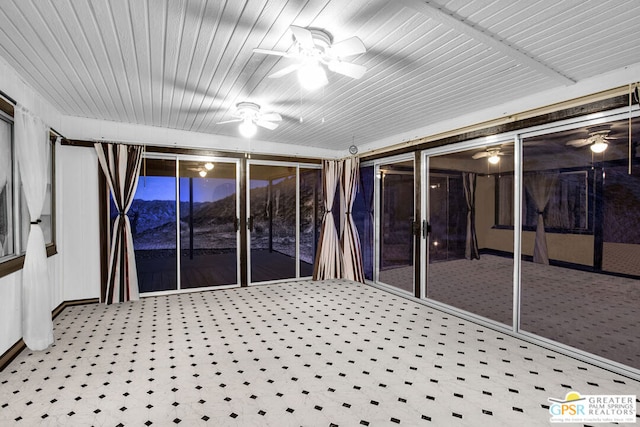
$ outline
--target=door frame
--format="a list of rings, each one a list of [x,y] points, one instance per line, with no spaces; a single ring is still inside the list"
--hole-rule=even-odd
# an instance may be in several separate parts
[[[236,193],[236,218],[240,218],[240,170],[241,164],[240,159],[225,157],[208,156],[200,155],[178,154],[150,153],[148,151],[143,159],[156,159],[171,160],[175,161],[175,175],[176,221],[176,289],[163,291],[149,292],[139,295],[143,297],[182,293],[197,292],[206,290],[232,288],[239,287],[241,283],[241,253],[240,226],[236,232],[236,282],[231,284],[203,287],[190,288],[182,289],[181,284],[181,250],[180,227],[180,161],[209,161],[213,163],[232,163],[236,165],[235,183]],[[141,170],[140,179],[144,179],[144,172]]]
[[[393,289],[394,292],[400,292],[407,295],[407,291],[399,289],[392,285],[380,282],[380,277],[381,235],[381,219],[382,213],[381,198],[382,194],[380,165],[384,165],[412,161],[414,168],[414,178],[416,175],[416,165],[414,153],[407,153],[378,159],[368,162],[363,162],[360,167],[368,167],[373,166],[374,170],[374,225],[373,248],[373,282],[386,288]],[[416,219],[415,214],[415,210],[417,198],[417,193],[414,189],[414,222]],[[416,286],[416,276],[414,271],[413,283],[414,293],[409,292],[412,296],[415,292]],[[415,242],[413,253],[414,254],[413,265],[415,267],[417,259],[416,260]]]
[[[246,238],[243,243],[246,248],[246,270],[247,286],[251,286],[299,280],[300,278],[300,169],[313,169],[322,170],[322,164],[316,164],[281,161],[259,160],[247,159],[246,164],[246,172],[244,177],[245,187],[245,196],[244,217],[243,221],[246,225]],[[295,258],[295,277],[286,279],[279,279],[267,281],[253,282],[251,276],[251,231],[249,227],[250,207],[251,199],[250,195],[251,187],[251,165],[282,167],[291,167],[295,168],[296,174],[296,203]]]
[[[521,208],[521,192],[520,187],[522,168],[521,164],[522,156],[521,136],[515,132],[489,136],[424,150],[420,152],[421,178],[421,185],[420,206],[422,230],[420,241],[420,298],[438,307],[445,307],[449,310],[464,317],[478,318],[478,316],[429,298],[427,294],[428,287],[429,255],[429,233],[424,230],[430,226],[429,174],[431,157],[482,148],[488,146],[509,143],[514,143],[514,199],[513,207],[514,211],[513,286],[513,296],[512,324],[507,326],[512,332],[516,332],[519,323],[520,285],[520,259],[521,253],[520,236],[521,222],[520,214]],[[504,330],[504,325],[495,322],[494,326]],[[494,323],[491,319],[481,318],[487,322]]]

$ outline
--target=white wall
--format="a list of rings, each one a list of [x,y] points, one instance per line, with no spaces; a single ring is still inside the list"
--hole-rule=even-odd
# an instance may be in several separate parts
[[[100,244],[98,182],[98,161],[94,149],[69,146],[58,146],[56,156],[57,249],[61,257],[58,274],[64,301],[92,298],[98,298],[100,294]]]

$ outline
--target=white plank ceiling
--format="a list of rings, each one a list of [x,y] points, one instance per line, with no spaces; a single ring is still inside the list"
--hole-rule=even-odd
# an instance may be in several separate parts
[[[636,0],[396,0],[0,0],[0,55],[64,115],[155,126],[212,134],[238,136],[236,124],[216,124],[230,118],[235,104],[244,100],[260,104],[263,110],[281,113],[284,119],[277,130],[260,129],[259,140],[344,151],[351,144],[373,141],[542,91],[562,87],[640,62],[640,2]],[[367,52],[351,60],[369,68],[360,81],[330,73],[328,86],[313,93],[300,89],[294,73],[275,80],[266,77],[284,66],[286,59],[252,52],[254,48],[287,50],[293,45],[289,25],[325,29],[337,42],[356,35],[366,44]]]

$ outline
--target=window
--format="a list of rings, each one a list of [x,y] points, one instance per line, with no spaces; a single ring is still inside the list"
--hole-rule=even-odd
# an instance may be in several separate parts
[[[12,124],[5,120],[0,120],[0,260],[14,253],[13,220],[13,156],[11,140],[12,136]]]
[[[20,177],[20,172],[18,162],[13,143],[13,123],[10,116],[0,113],[0,277],[18,270],[22,265],[21,255],[25,254],[30,226],[30,217]],[[47,245],[53,248],[55,235],[54,228],[54,162],[55,144],[42,144],[50,153],[50,158],[46,197],[41,217],[41,225]]]
[[[546,228],[551,231],[564,232],[588,232],[592,230],[591,221],[589,215],[589,175],[588,171],[577,171],[549,172],[555,179],[548,203],[543,214]],[[496,215],[496,225],[513,227],[513,174],[506,174],[496,177],[497,183],[498,200]],[[525,188],[523,192],[523,206],[522,225],[524,230],[534,230],[536,226],[538,213],[536,205],[529,191],[526,190],[528,180],[533,177],[533,173],[523,173]]]

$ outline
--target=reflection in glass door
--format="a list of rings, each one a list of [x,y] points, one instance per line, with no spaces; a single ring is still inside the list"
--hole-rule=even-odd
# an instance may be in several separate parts
[[[506,209],[512,208],[513,188],[513,143],[503,144],[423,157],[426,170],[423,186],[425,204],[424,210],[429,227],[422,253],[426,253],[426,298],[508,325],[513,325],[513,226],[502,226],[496,212],[497,204]]]
[[[220,162],[180,160],[180,259],[181,289],[234,284],[238,283],[238,253],[237,190],[236,164]]]
[[[414,210],[414,165],[413,160],[383,164],[378,166],[377,171],[379,182],[379,237],[378,280],[383,283],[413,293],[414,285],[414,245],[413,232]]]
[[[640,327],[640,215],[640,150],[629,146],[629,141],[637,141],[640,136],[640,118],[584,124],[577,128],[523,138],[522,198],[520,327],[523,332],[567,345],[636,369],[640,369],[640,338],[636,332]],[[597,147],[601,142],[595,136],[603,132],[608,136],[603,147]]]
[[[305,277],[312,276],[313,272],[314,261],[318,243],[324,211],[324,206],[321,182],[321,169],[307,169],[299,168],[300,181],[299,190],[300,200],[299,255],[299,277]]]
[[[293,166],[278,166],[258,164],[249,164],[248,193],[248,224],[250,244],[250,282],[261,282],[293,278],[297,277],[297,246],[296,242],[297,218],[297,168]]]
[[[177,290],[177,275],[176,202],[176,161],[172,159],[144,159],[146,176],[140,176],[133,202],[127,214],[131,224],[140,293]],[[111,216],[118,214],[111,198]]]

